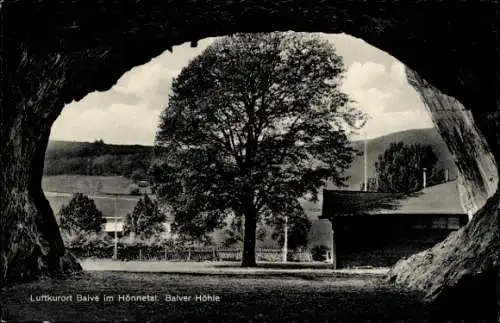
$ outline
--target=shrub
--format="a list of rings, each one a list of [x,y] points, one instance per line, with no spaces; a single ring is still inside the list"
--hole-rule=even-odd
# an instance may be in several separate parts
[[[287,255],[287,260],[291,261],[300,262],[310,262],[313,260],[311,252],[309,250],[302,248],[297,248],[299,249],[293,251]]]
[[[326,259],[326,254],[329,249],[329,248],[324,245],[316,245],[311,249],[312,259],[315,261],[325,261]]]
[[[133,181],[137,183],[137,182],[144,181],[147,179],[147,176],[145,171],[141,169],[136,169],[131,173],[130,177]]]
[[[136,185],[130,185],[128,189],[129,193],[129,195],[138,196],[142,195],[141,194],[140,188]]]
[[[63,233],[63,240],[67,249],[71,250],[77,257],[85,257],[110,258],[113,253],[113,240],[106,232],[95,233],[93,232],[89,233],[81,230],[79,231],[75,231],[71,233]]]

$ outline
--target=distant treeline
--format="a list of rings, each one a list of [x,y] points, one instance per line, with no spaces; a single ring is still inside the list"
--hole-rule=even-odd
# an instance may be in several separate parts
[[[88,142],[75,142],[51,141],[46,152],[44,174],[47,175],[59,175],[63,174],[80,175],[112,176],[117,175],[125,176],[129,178],[134,177],[138,180],[145,176],[149,167],[153,154],[153,147],[137,145],[119,145],[105,144],[101,139],[92,143]]]

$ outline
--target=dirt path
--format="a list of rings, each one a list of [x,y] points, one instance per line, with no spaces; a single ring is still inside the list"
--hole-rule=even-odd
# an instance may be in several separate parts
[[[357,269],[342,269],[336,270],[332,269],[330,264],[322,263],[287,263],[285,264],[260,262],[257,268],[241,268],[239,262],[177,262],[155,261],[116,261],[104,259],[95,260],[91,259],[79,261],[85,271],[112,271],[135,272],[155,272],[159,273],[163,272],[174,273],[196,273],[219,274],[227,273],[236,274],[259,274],[282,273],[304,273],[327,274],[357,274],[384,275],[388,272],[389,268]]]

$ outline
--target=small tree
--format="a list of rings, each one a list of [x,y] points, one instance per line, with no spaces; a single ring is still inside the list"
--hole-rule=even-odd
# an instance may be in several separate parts
[[[129,234],[133,233],[136,237],[145,238],[149,238],[164,231],[164,227],[163,224],[166,219],[165,214],[160,211],[156,202],[151,200],[147,194],[143,194],[145,195],[138,201],[131,214],[127,214],[124,226],[124,234]]]
[[[60,222],[61,229],[69,233],[72,233],[80,231],[89,232],[101,232],[104,223],[106,222],[101,211],[98,210],[93,200],[81,193],[75,193],[67,206],[63,206],[59,212]]]

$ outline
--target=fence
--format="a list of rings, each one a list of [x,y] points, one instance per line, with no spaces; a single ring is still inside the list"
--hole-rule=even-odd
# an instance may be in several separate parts
[[[243,249],[201,248],[178,248],[172,249],[167,247],[157,246],[132,246],[122,245],[118,247],[117,254],[119,260],[132,261],[136,260],[143,261],[193,261],[197,262],[202,261],[242,261]],[[91,257],[100,258],[112,258],[113,254],[113,246],[89,250],[91,249],[75,248],[69,250],[79,258],[87,258]],[[283,253],[281,249],[256,249],[256,261],[278,262],[282,261]],[[288,261],[308,262],[312,261],[312,256],[309,250],[301,251],[288,251],[287,258]]]

